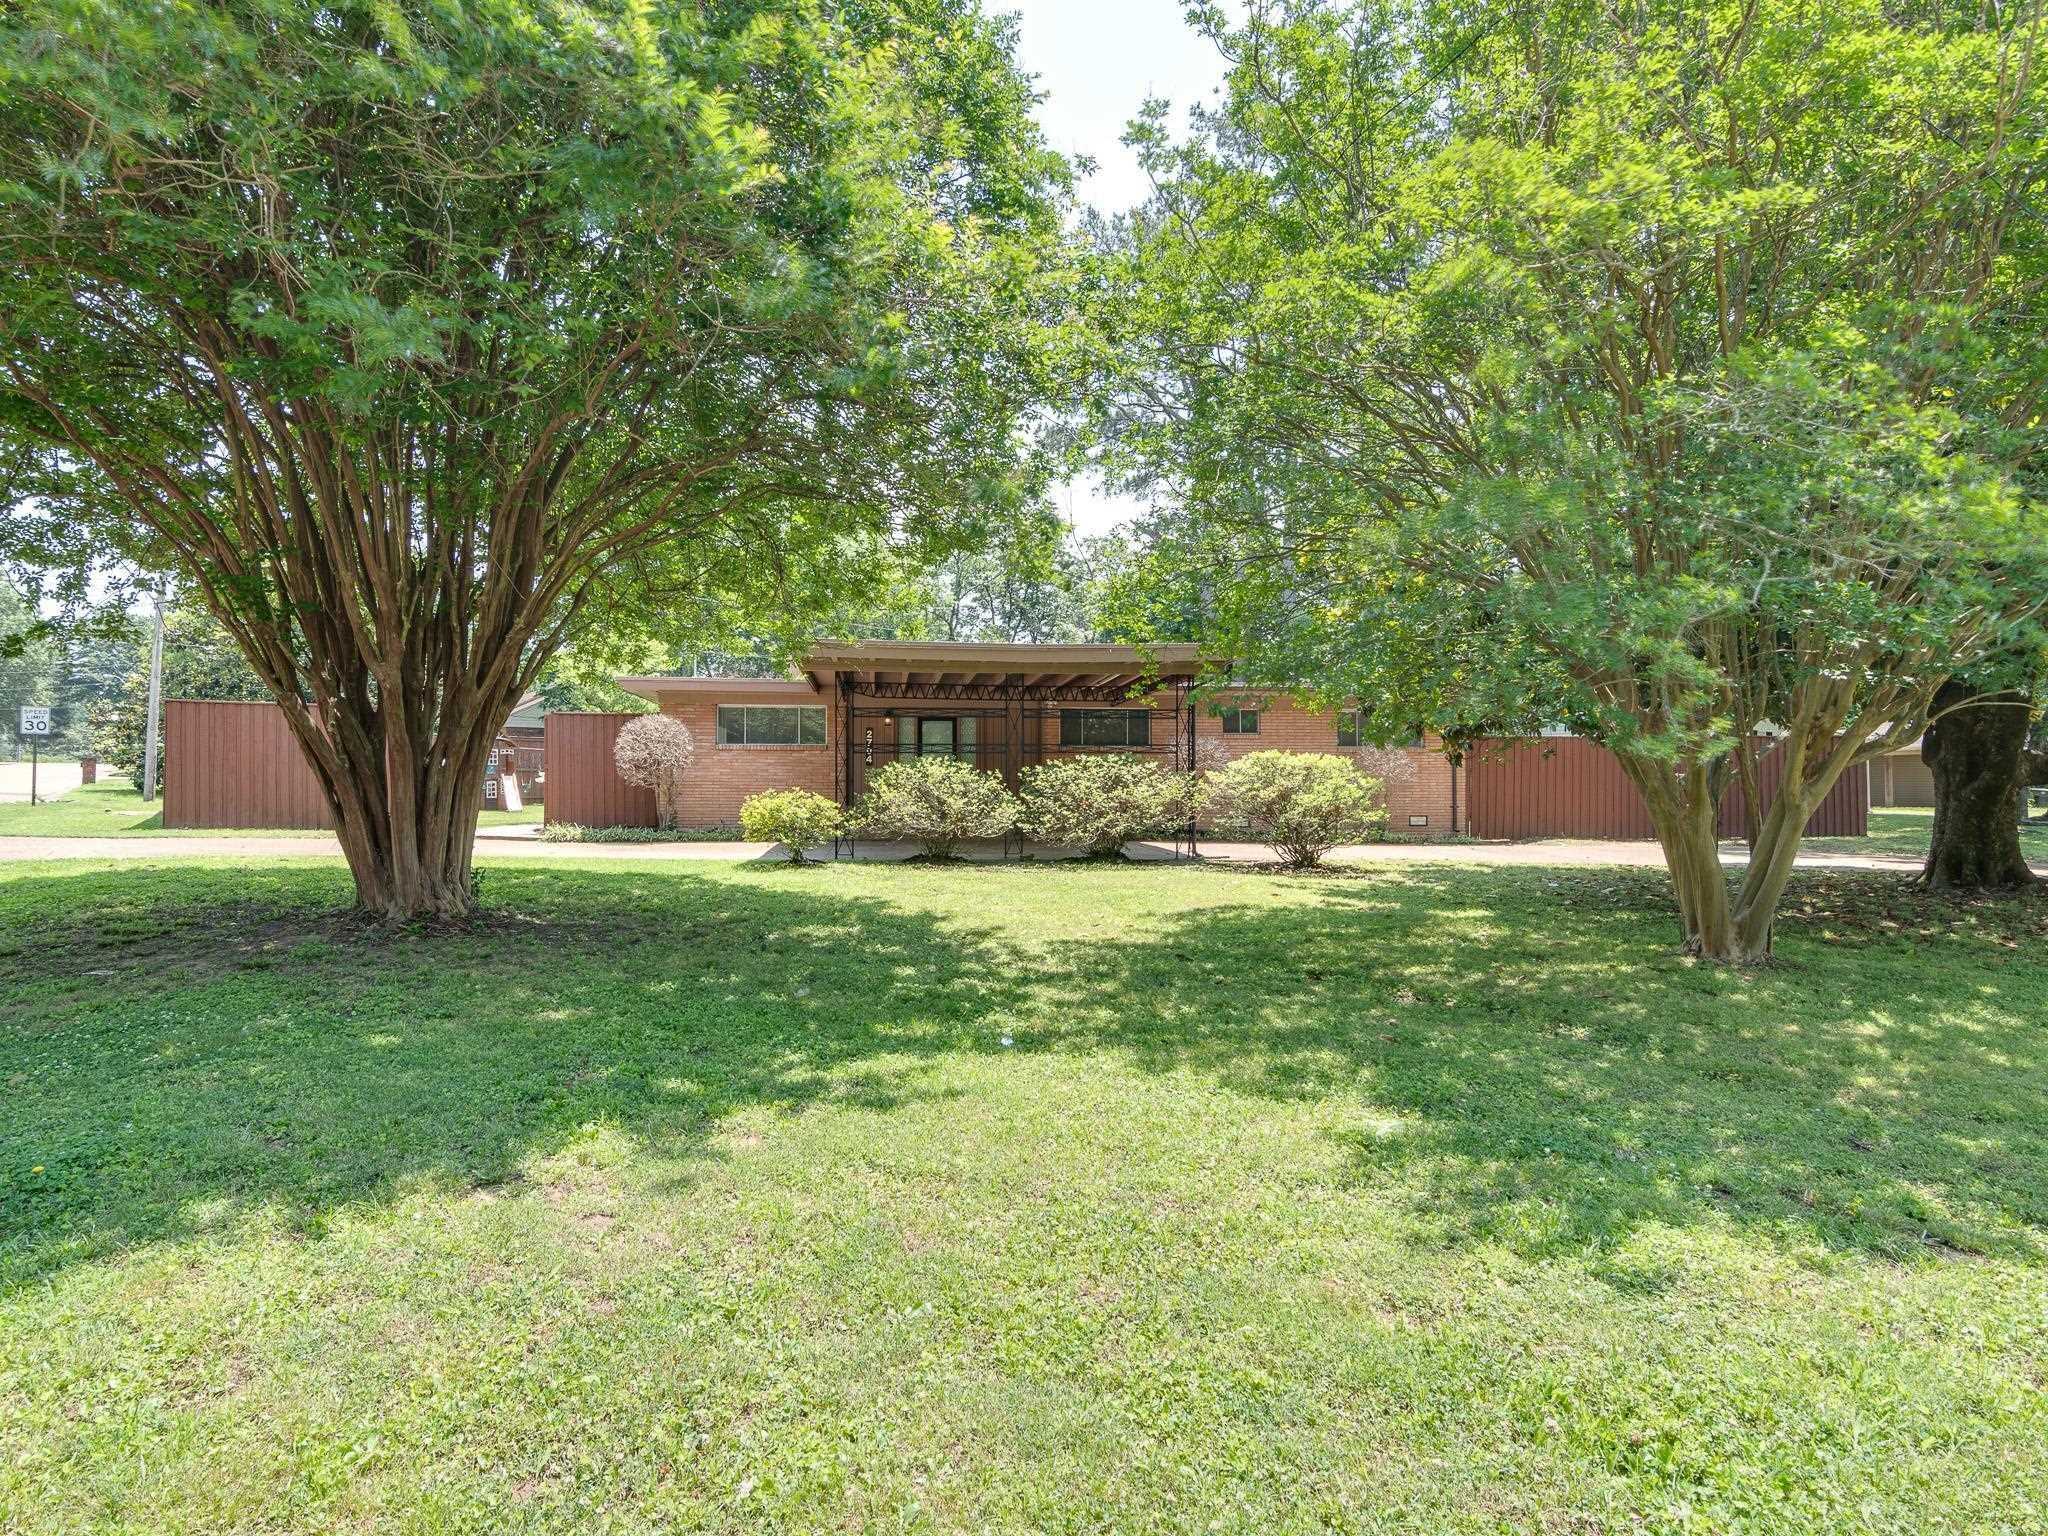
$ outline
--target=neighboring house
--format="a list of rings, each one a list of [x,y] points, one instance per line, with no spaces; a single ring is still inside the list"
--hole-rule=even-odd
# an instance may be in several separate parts
[[[518,701],[499,734],[501,746],[508,743],[513,750],[509,755],[501,752],[494,755],[487,771],[485,787],[486,808],[495,808],[498,803],[497,775],[508,768],[516,768],[522,796],[529,805],[545,799],[545,706],[538,692],[528,692]]]
[[[1877,807],[1932,807],[1935,802],[1933,770],[1921,759],[1922,741],[1916,741],[1873,759],[1871,765],[1871,802]]]
[[[521,748],[543,749],[544,744],[546,708],[538,692],[527,692],[515,706],[501,734]]]
[[[684,819],[697,826],[733,822],[745,798],[767,788],[804,787],[851,805],[876,769],[904,757],[936,754],[965,758],[1016,787],[1028,767],[1062,756],[1099,751],[1139,751],[1171,764],[1187,764],[1194,743],[1205,760],[1265,749],[1345,753],[1360,745],[1351,711],[1311,711],[1270,692],[1196,684],[1210,673],[1195,647],[877,642],[819,644],[803,661],[799,678],[776,680],[655,676],[621,677],[618,685],[688,724],[699,746],[684,794]],[[1389,786],[1389,828],[1412,836],[1444,836],[1456,832],[1456,773],[1431,739],[1405,749],[1411,770]]]

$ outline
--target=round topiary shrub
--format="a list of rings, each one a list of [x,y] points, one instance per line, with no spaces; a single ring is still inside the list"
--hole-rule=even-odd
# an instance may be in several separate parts
[[[1004,837],[1016,826],[1019,807],[1000,779],[955,757],[916,757],[887,765],[872,776],[868,789],[850,819],[857,832],[867,837],[915,842],[932,858],[952,858],[963,840]]]
[[[1092,856],[1117,855],[1127,842],[1165,831],[1186,821],[1188,774],[1172,772],[1154,762],[1125,752],[1073,756],[1038,765],[1025,771],[1020,824],[1029,837],[1053,846],[1085,847]]]
[[[650,714],[633,719],[624,726],[615,742],[614,757],[620,776],[628,784],[653,789],[656,800],[658,826],[672,830],[679,824],[683,783],[694,757],[694,738],[683,722],[663,714]]]
[[[1384,823],[1384,787],[1345,756],[1262,751],[1235,760],[1207,778],[1207,805],[1218,827],[1241,828],[1255,840],[1269,844],[1286,863],[1298,867],[1315,867],[1332,848],[1368,838]]]
[[[842,826],[841,808],[830,798],[806,789],[793,788],[761,792],[749,797],[741,807],[740,820],[746,839],[782,844],[787,850],[793,863],[803,863],[806,849],[835,840]]]

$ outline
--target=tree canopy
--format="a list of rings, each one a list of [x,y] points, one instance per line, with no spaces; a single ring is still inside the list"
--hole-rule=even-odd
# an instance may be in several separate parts
[[[388,913],[465,910],[477,783],[494,731],[558,646],[587,629],[694,640],[827,607],[889,559],[923,561],[978,538],[1034,499],[1043,465],[1032,444],[1057,365],[1064,163],[1041,144],[1011,34],[968,0],[744,0],[731,4],[485,0],[476,6],[247,0],[142,9],[108,0],[27,0],[0,17],[0,433],[11,503],[4,540],[21,558],[70,568],[74,597],[99,553],[176,574],[233,635],[288,715],[329,795],[364,905]]]
[[[1385,701],[1452,732],[1488,723],[1565,722],[1608,743],[1643,793],[1671,862],[1690,948],[1723,959],[1761,956],[1806,815],[1854,762],[1919,735],[1940,682],[1971,658],[2038,640],[2048,541],[2037,481],[2044,381],[2044,95],[2033,83],[2040,15],[1877,3],[1576,4],[1530,9],[1256,0],[1242,24],[1204,13],[1232,68],[1222,101],[1176,140],[1157,109],[1134,130],[1159,190],[1148,206],[1103,234],[1098,286],[1114,462],[1173,510],[1153,527],[1153,567],[1164,583],[1200,578],[1214,639],[1256,681],[1308,678],[1333,697]],[[1787,772],[1750,867],[1731,896],[1714,855],[1714,808],[1731,784],[1756,789],[1755,737],[1774,730]]]

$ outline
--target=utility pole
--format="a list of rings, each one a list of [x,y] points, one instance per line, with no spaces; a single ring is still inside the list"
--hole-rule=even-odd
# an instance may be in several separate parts
[[[153,800],[156,794],[163,649],[165,621],[165,601],[159,592],[154,598],[154,620],[141,796],[146,803]]]

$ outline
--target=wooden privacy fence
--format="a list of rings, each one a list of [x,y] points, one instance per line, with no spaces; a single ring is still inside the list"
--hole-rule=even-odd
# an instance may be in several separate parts
[[[1561,837],[1609,839],[1652,839],[1655,835],[1645,804],[1613,754],[1595,742],[1578,738],[1543,738],[1533,741],[1480,743],[1466,757],[1466,830],[1476,837],[1506,839]],[[1869,781],[1867,765],[1857,765],[1845,773],[1807,822],[1807,835],[1864,836],[1868,831]],[[1739,788],[1731,784],[1721,809],[1719,832],[1725,839],[1745,836],[1745,808]],[[1784,771],[1780,753],[1767,749],[1758,766],[1763,805],[1771,804]]]
[[[614,753],[617,738],[626,723],[641,716],[629,714],[549,712],[545,717],[546,822],[592,827],[655,826],[656,804],[652,789],[627,785],[618,773]]]
[[[333,824],[326,798],[282,711],[270,702],[167,700],[164,705],[164,756],[163,823],[168,828],[330,828]]]
[[[163,823],[168,828],[331,829],[334,823],[323,791],[281,709],[269,702],[165,700]],[[517,768],[523,787],[546,766],[541,749],[517,748]],[[516,753],[508,745],[501,753],[509,767]],[[483,803],[496,805],[495,792]]]

